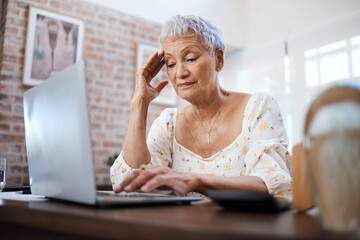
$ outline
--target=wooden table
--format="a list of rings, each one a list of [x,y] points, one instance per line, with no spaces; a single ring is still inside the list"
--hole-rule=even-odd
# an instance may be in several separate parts
[[[322,229],[319,219],[316,215],[301,214],[291,210],[276,214],[256,214],[226,211],[210,200],[206,200],[194,203],[189,206],[163,206],[120,208],[97,208],[69,203],[46,200],[46,201],[25,202],[10,200],[0,199],[0,229],[1,239],[108,239],[175,239],[184,240],[201,239],[205,240],[220,239],[315,239],[323,238],[336,240],[338,236],[326,234]]]

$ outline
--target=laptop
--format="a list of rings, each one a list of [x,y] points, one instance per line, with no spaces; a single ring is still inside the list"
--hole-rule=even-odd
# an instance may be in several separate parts
[[[87,98],[87,92],[84,62],[80,61],[38,85],[26,91],[23,98],[24,106],[25,135],[28,160],[31,192],[37,195],[42,195],[49,198],[96,206],[154,204],[177,203],[188,204],[193,201],[197,201],[203,199],[198,197],[187,197],[140,193],[127,194],[123,193],[117,194],[111,192],[98,194],[96,187],[89,116]]]

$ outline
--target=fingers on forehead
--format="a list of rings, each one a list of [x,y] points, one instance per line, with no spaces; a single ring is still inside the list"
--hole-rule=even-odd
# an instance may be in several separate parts
[[[154,62],[160,62],[161,60],[162,58],[163,60],[163,52],[162,54],[158,52],[153,53],[150,57],[149,57],[145,63],[146,67],[152,66],[150,65]]]

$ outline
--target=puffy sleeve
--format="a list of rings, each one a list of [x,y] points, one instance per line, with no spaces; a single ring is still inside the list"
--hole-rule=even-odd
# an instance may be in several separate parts
[[[249,101],[244,114],[243,128],[245,128],[245,136],[247,139],[245,147],[247,151],[244,159],[246,166],[246,175],[260,177],[265,183],[268,189],[269,193],[279,198],[292,199],[291,186],[292,180],[288,166],[290,160],[290,156],[287,149],[288,139],[280,111],[279,105],[273,97],[266,93],[256,93]]]
[[[153,123],[149,131],[147,139],[147,144],[151,157],[151,162],[148,164],[155,165],[167,166],[171,167],[172,163],[172,145],[174,130],[174,123],[176,115],[176,109],[172,108],[166,108],[160,115]],[[133,170],[125,161],[123,157],[121,152],[118,157],[114,162],[110,170],[110,176],[113,187],[123,181],[127,176],[131,175]]]

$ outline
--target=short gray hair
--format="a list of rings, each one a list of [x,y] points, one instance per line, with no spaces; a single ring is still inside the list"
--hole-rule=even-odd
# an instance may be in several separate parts
[[[184,37],[195,36],[200,38],[203,42],[212,55],[218,48],[225,52],[225,46],[222,33],[220,29],[214,24],[200,17],[195,16],[191,15],[183,16],[177,15],[173,17],[163,25],[161,34],[159,38],[162,46],[166,40],[170,39],[171,40],[175,39],[179,37]]]

